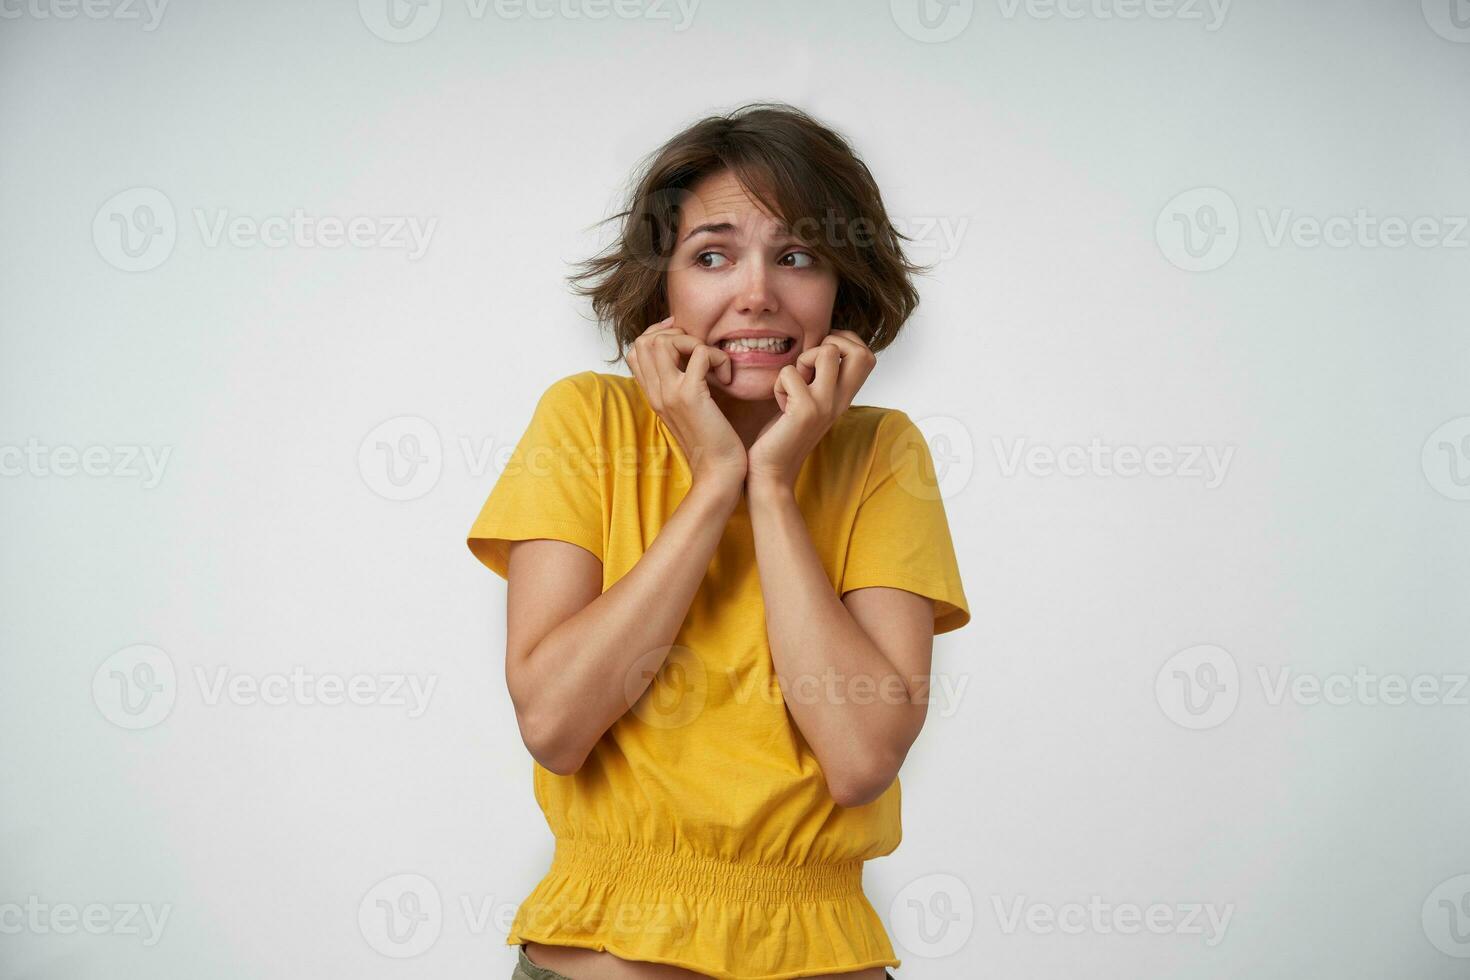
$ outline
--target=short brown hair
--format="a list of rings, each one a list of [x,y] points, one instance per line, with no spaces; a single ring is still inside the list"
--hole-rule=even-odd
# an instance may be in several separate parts
[[[704,177],[728,170],[760,205],[785,222],[796,239],[834,267],[839,279],[831,327],[852,330],[875,352],[891,344],[920,301],[910,275],[929,270],[905,257],[899,240],[910,240],[891,225],[871,172],[842,137],[803,111],[783,103],[759,102],[698,120],[647,156],[633,179],[626,208],[606,220],[623,222],[620,237],[602,253],[581,263],[580,271],[568,277],[578,294],[589,297],[598,322],[614,334],[619,354],[608,363],[615,363],[642,332],[669,314],[665,274],[676,243],[681,199]]]

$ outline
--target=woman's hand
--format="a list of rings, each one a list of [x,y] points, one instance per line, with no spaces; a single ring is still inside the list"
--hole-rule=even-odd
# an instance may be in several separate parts
[[[818,345],[803,352],[795,363],[780,370],[773,390],[782,412],[763,428],[748,452],[746,485],[792,490],[806,457],[849,406],[876,363],[876,357],[856,333],[846,330],[832,330]]]
[[[657,414],[670,429],[689,464],[696,483],[705,481],[733,483],[737,488],[746,477],[747,459],[744,445],[710,393],[707,378],[712,371],[723,384],[731,382],[733,367],[727,353],[687,335],[668,318],[650,326],[635,340],[626,357],[634,376]],[[687,357],[687,368],[681,369],[681,362]]]

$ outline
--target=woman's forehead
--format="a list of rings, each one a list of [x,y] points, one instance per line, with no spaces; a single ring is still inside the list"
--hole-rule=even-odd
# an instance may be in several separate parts
[[[695,219],[700,223],[727,221],[742,228],[755,222],[784,224],[781,219],[770,214],[728,170],[701,179],[688,189],[681,202],[681,209],[687,217]]]

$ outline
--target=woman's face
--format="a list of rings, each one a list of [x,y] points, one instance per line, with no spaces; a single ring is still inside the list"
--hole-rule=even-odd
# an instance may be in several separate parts
[[[732,362],[732,381],[724,386],[712,373],[708,380],[711,389],[741,400],[773,399],[776,379],[782,367],[794,363],[802,351],[819,345],[830,329],[838,282],[836,271],[793,238],[784,224],[765,213],[728,170],[697,181],[683,199],[677,243],[666,277],[672,324],[698,340],[726,351]],[[736,337],[773,338],[756,344],[774,349],[729,349]]]

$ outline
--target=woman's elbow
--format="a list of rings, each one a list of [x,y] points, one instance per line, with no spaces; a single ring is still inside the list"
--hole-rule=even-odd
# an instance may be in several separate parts
[[[566,729],[566,713],[547,701],[545,688],[526,667],[529,656],[510,654],[507,658],[506,682],[516,721],[523,744],[538,764],[557,775],[568,775],[578,771],[589,751],[576,752],[574,743]]]
[[[532,753],[537,763],[555,775],[566,776],[572,775],[579,771],[586,757],[575,758],[569,754],[556,755],[545,753],[538,754]]]
[[[519,719],[523,743],[538,764],[556,775],[571,775],[579,770],[589,754],[587,749],[579,746],[563,731],[550,724],[539,723],[525,719]]]
[[[827,781],[829,792],[835,802],[840,806],[847,808],[862,806],[873,802],[882,796],[892,784],[897,775],[895,771],[874,769],[863,773],[846,773],[837,778],[829,777]]]

